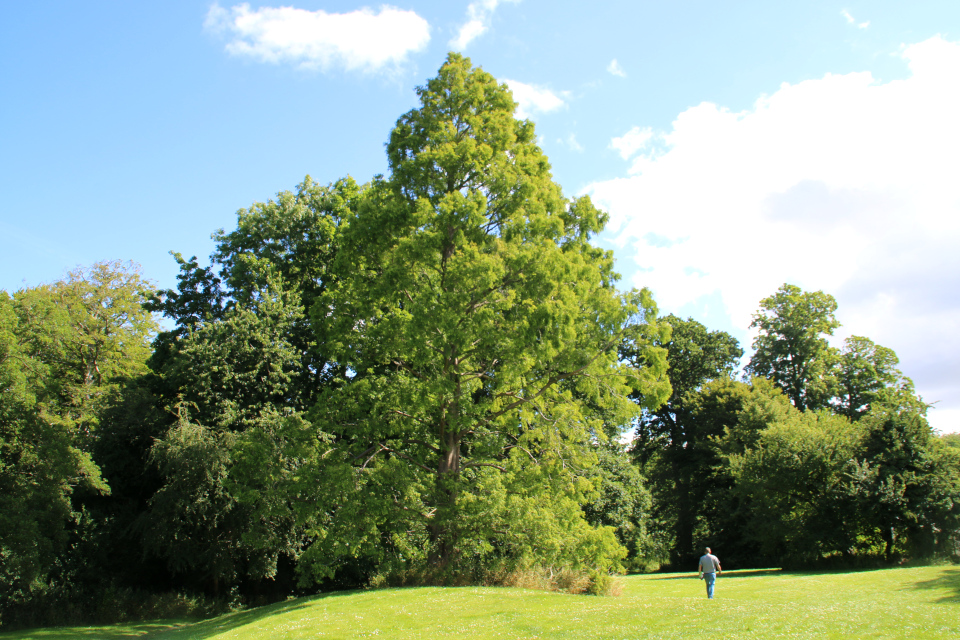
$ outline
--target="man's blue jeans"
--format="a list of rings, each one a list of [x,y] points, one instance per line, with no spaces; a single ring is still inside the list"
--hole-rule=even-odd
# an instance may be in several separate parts
[[[704,573],[704,579],[706,584],[707,596],[710,599],[712,599],[714,594],[714,589],[716,577],[716,573]]]

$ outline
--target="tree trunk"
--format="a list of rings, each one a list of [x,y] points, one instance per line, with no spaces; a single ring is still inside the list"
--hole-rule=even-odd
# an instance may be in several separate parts
[[[884,551],[885,561],[889,563],[891,561],[895,539],[895,531],[893,526],[883,529],[883,538],[885,542],[885,549]]]
[[[675,496],[677,507],[677,517],[675,531],[676,536],[672,562],[676,569],[682,570],[694,552],[693,545],[694,514],[691,502],[690,480],[687,476],[687,467],[684,463],[691,452],[679,442],[679,437],[675,435],[672,454],[672,471],[676,486]]]
[[[435,515],[429,527],[431,548],[428,558],[429,565],[439,569],[446,569],[454,559],[456,552],[457,534],[454,522],[456,517],[456,504],[458,496],[457,482],[460,469],[460,442],[457,434],[444,434],[444,449],[441,454],[436,479],[437,502]]]
[[[681,479],[678,483],[678,496],[676,534],[676,543],[673,562],[677,570],[683,570],[694,551],[693,546],[693,538],[694,520],[689,498],[689,488]]]

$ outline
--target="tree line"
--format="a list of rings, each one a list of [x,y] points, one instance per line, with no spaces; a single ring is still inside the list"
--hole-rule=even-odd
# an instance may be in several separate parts
[[[672,393],[665,405],[642,416],[632,451],[654,497],[654,514],[670,544],[669,559],[678,567],[692,564],[698,547],[707,545],[724,550],[725,561],[736,566],[850,566],[940,555],[960,559],[958,471],[960,435],[936,436],[925,417],[929,406],[916,394],[912,381],[899,371],[897,354],[863,336],[848,337],[841,348],[831,347],[828,338],[840,326],[835,317],[836,300],[824,292],[806,292],[788,283],[762,302],[750,328],[757,328],[753,353],[740,380],[734,374],[744,352],[731,335],[709,329],[692,319],[664,318],[673,328],[667,347]]]
[[[507,87],[453,53],[436,76],[418,89],[421,106],[400,117],[387,142],[389,173],[362,185],[348,177],[323,187],[308,177],[292,191],[239,211],[236,229],[217,232],[209,266],[177,254],[177,288],[157,291],[132,263],[101,263],[71,272],[60,282],[0,295],[0,624],[50,621],[50,616],[107,617],[111,601],[144,601],[165,592],[195,593],[222,602],[256,602],[324,589],[389,584],[508,583],[519,575],[581,577],[590,590],[603,591],[612,573],[666,566],[688,570],[697,545],[712,544],[735,566],[874,561],[959,554],[960,450],[955,439],[936,437],[925,420],[926,408],[890,350],[857,336],[832,349],[836,304],[831,296],[786,285],[760,305],[754,351],[742,381],[734,376],[744,352],[732,336],[674,316],[661,317],[649,290],[620,290],[611,252],[590,244],[608,220],[586,197],[568,198],[553,180],[531,123],[514,119],[515,104]]]

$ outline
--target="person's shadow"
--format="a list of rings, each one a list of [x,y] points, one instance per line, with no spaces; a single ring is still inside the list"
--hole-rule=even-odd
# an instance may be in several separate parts
[[[772,568],[770,569],[738,570],[727,570],[720,572],[719,577],[723,579],[734,578],[743,578],[761,576],[768,576],[777,573],[782,573],[781,569]],[[687,574],[676,574],[651,578],[654,580],[689,580],[691,577],[696,578],[698,573],[694,571]]]

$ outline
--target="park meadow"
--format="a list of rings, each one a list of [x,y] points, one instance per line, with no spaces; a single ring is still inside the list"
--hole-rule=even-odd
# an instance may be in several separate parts
[[[718,580],[716,599],[707,600],[694,573],[632,575],[621,579],[621,595],[601,597],[502,587],[418,587],[327,593],[232,613],[197,622],[163,620],[102,627],[56,628],[0,634],[1,640],[47,640],[151,638],[175,640],[341,638],[680,638],[705,636],[747,638],[803,637],[832,638],[952,638],[960,635],[960,566],[928,566],[847,572],[790,572],[773,569],[728,571]]]

